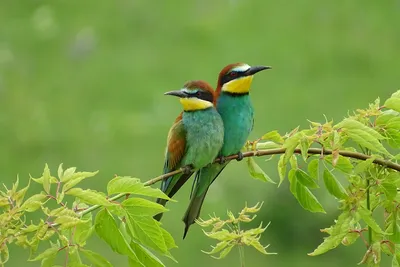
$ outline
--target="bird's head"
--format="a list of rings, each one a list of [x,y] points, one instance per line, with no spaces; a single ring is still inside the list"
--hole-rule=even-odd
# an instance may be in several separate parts
[[[270,69],[272,68],[268,66],[254,66],[252,67],[247,64],[243,63],[237,63],[228,65],[222,69],[219,75],[218,81],[217,92],[220,95],[221,91],[226,92],[233,94],[245,94],[249,93],[249,92],[253,77],[253,75],[263,70]]]
[[[190,81],[185,84],[182,89],[174,91],[166,92],[165,95],[170,95],[179,97],[185,111],[192,111],[201,110],[213,107],[214,103],[214,90],[207,82],[198,80],[199,81]]]

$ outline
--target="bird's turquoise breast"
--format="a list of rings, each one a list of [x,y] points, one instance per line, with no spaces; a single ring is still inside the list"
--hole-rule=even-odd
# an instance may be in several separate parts
[[[249,95],[232,96],[232,95],[222,92],[217,101],[217,109],[220,114],[224,124],[224,143],[221,151],[221,155],[226,156],[238,153],[244,145],[248,138],[253,126],[253,109]]]
[[[219,114],[214,108],[208,108],[210,109],[191,112],[184,112],[182,119],[183,120],[183,124],[186,130],[186,152],[182,162],[182,166],[192,163],[195,168],[201,168],[212,162],[218,154],[222,146],[224,135],[224,128],[222,120]]]

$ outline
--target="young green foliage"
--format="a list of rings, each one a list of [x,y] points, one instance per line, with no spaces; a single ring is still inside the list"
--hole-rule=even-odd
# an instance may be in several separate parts
[[[203,230],[204,234],[208,237],[219,241],[216,246],[212,246],[212,250],[204,253],[212,255],[212,257],[217,259],[221,259],[227,256],[233,247],[238,247],[241,254],[241,259],[243,262],[243,246],[251,246],[266,255],[275,254],[277,253],[268,253],[266,250],[270,245],[264,246],[263,247],[259,241],[262,233],[268,228],[269,224],[265,227],[262,227],[262,223],[256,228],[246,230],[242,230],[242,224],[252,222],[257,215],[250,215],[257,213],[263,204],[258,203],[252,207],[247,207],[247,205],[239,212],[236,218],[232,212],[228,211],[228,219],[222,220],[218,217],[214,216],[210,216],[210,219],[205,221],[201,219],[195,222],[202,227],[214,227],[208,232]],[[219,253],[218,257],[213,256],[213,254],[216,254]]]

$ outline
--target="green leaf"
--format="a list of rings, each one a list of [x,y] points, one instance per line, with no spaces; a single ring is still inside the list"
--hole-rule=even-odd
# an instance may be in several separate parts
[[[281,185],[285,178],[286,174],[287,164],[284,163],[284,155],[281,155],[279,159],[278,166],[278,171],[280,179],[280,181],[278,185],[278,187]]]
[[[295,197],[298,201],[301,206],[306,210],[313,212],[320,212],[325,213],[325,212],[322,206],[316,198],[311,192],[309,189],[299,182],[297,180],[296,171],[292,169],[289,172],[290,190]]]
[[[54,266],[54,262],[57,255],[56,253],[48,257],[43,259],[41,263],[41,267],[52,267]]]
[[[82,217],[83,223],[77,225],[75,229],[74,240],[74,242],[83,247],[86,243],[86,241],[92,234],[94,230],[94,226],[92,224],[92,213],[87,213],[89,214],[86,214]]]
[[[330,250],[334,249],[335,248],[341,243],[343,239],[348,233],[351,228],[352,217],[351,217],[349,212],[346,211],[341,214],[338,218],[338,219],[335,223],[335,225],[331,227],[331,232],[330,236],[324,239],[323,243],[318,246],[313,252],[308,254],[310,256],[315,256],[323,254]]]
[[[97,191],[88,189],[89,190],[84,190],[80,188],[73,188],[65,192],[65,194],[74,196],[78,198],[82,201],[88,204],[106,206],[110,206],[114,205],[114,204],[107,200],[103,195],[98,192]]]
[[[283,143],[284,141],[283,137],[278,133],[279,132],[275,130],[270,132],[269,132],[265,134],[260,138],[263,140],[269,140],[279,143]]]
[[[14,201],[15,199],[17,205],[20,206],[30,185],[30,180],[29,178],[28,185],[26,187],[16,192],[16,193],[13,198],[14,198]]]
[[[104,240],[108,244],[109,244],[113,251],[120,254],[125,255],[136,260],[140,264],[137,266],[141,266],[146,267],[142,264],[141,264],[135,253],[125,239],[119,229],[113,217],[106,209],[101,209],[97,214],[95,220],[95,229],[100,238]]]
[[[74,246],[70,246],[68,250],[68,265],[72,267],[79,267],[88,266],[83,264],[82,263],[79,253],[78,248]]]
[[[308,165],[308,173],[309,173],[311,177],[318,180],[319,178],[319,159],[313,159]]]
[[[329,193],[339,199],[345,199],[347,195],[346,196],[345,190],[343,187],[332,173],[328,170],[324,170],[323,177],[325,185]]]
[[[377,158],[373,156],[372,157],[364,161],[361,161],[356,165],[354,169],[354,173],[357,174],[365,172],[371,165],[372,167],[373,161]]]
[[[129,209],[126,209],[127,215],[126,220],[128,228],[135,239],[139,240],[143,245],[147,246],[163,254],[167,253],[168,250],[160,227],[158,222],[151,217],[136,216],[135,213],[129,213],[133,210]]]
[[[95,266],[102,267],[112,267],[112,264],[105,258],[101,255],[92,251],[84,249],[80,249],[80,252]]]
[[[386,130],[386,136],[388,137],[387,141],[390,146],[394,148],[400,148],[400,130],[399,132],[400,127],[396,129],[391,129],[391,128]]]
[[[45,168],[42,176],[43,178],[43,187],[45,191],[45,192],[49,194],[50,192],[50,177],[51,177],[49,168],[47,164],[45,164]]]
[[[372,215],[371,211],[370,211],[362,206],[359,206],[358,210],[358,213],[367,225],[374,231],[379,234],[385,234],[385,233],[376,222],[373,218]]]
[[[386,197],[389,201],[393,201],[397,194],[397,188],[395,184],[386,182],[381,182],[383,183],[379,184],[379,188],[383,191]]]
[[[251,176],[256,179],[266,182],[275,183],[259,166],[252,157],[248,157],[247,160],[248,169]]]
[[[282,146],[274,142],[270,141],[265,141],[267,142],[257,142],[256,147],[257,150],[266,149],[280,148]]]
[[[165,208],[165,207],[152,201],[147,200],[142,198],[130,198],[126,200],[125,200],[121,203],[122,207],[130,213],[131,215],[136,216],[145,216],[152,217],[155,215],[169,210]]]
[[[109,181],[107,186],[107,190],[109,195],[121,193],[134,194],[160,198],[165,199],[171,201],[175,201],[170,198],[159,189],[152,188],[148,186],[144,186],[144,184],[140,182],[140,180],[136,178],[126,177],[116,177]]]
[[[302,158],[303,158],[304,162],[306,162],[308,158],[308,150],[310,146],[310,142],[307,137],[303,137],[300,141],[300,146]]]
[[[9,259],[9,251],[8,247],[5,242],[4,245],[3,243],[1,247],[0,245],[0,265],[4,266],[2,265],[6,263],[7,263]]]
[[[304,186],[314,189],[319,187],[315,180],[307,174],[307,173],[300,169],[297,169],[295,174],[298,182]]]
[[[385,103],[384,104],[385,107],[396,111],[399,112],[400,112],[400,98],[398,97],[392,97],[388,99],[387,99]]]
[[[131,242],[131,246],[132,248],[135,252],[139,260],[144,266],[161,267],[165,267],[165,265],[152,253],[144,247],[141,245],[135,242]],[[130,266],[136,266],[137,262],[133,259],[129,259],[130,263],[129,262]]]
[[[172,249],[173,248],[178,248],[178,247],[175,242],[172,236],[169,232],[164,229],[160,227],[161,231],[163,235],[164,240],[168,250]]]
[[[360,130],[365,132],[370,136],[374,137],[374,138],[379,140],[384,139],[384,137],[376,131],[373,129],[367,126],[366,126],[362,123],[353,119],[348,118],[346,119],[345,119],[341,122],[337,124],[334,128],[339,129],[337,128],[342,128],[346,130]]]
[[[333,156],[331,155],[329,155],[324,157],[325,161],[329,163],[334,167],[337,169],[341,170],[343,172],[348,174],[352,172],[354,167],[353,166],[349,158],[339,155],[335,166],[333,166]]]
[[[22,203],[21,209],[26,211],[27,212],[31,212],[35,211],[41,207],[42,205],[48,198],[47,196],[41,193],[42,194],[36,194],[27,199],[23,204]]]
[[[57,253],[59,249],[58,247],[52,247],[45,250],[45,251],[38,255],[34,258],[32,259],[28,259],[28,261],[36,261],[44,259],[52,256],[56,254],[58,254]]]
[[[295,149],[299,144],[299,142],[303,134],[298,132],[299,133],[297,133],[285,140],[284,145],[283,143],[283,148],[287,148],[286,149],[283,160],[286,165],[289,162],[290,158],[293,154]]]
[[[63,191],[66,191],[73,187],[85,179],[88,178],[95,176],[98,172],[98,171],[94,172],[80,172],[74,173],[69,176],[64,173],[64,181],[65,183],[63,187]],[[66,171],[67,172],[69,169],[66,170]]]
[[[78,218],[70,216],[64,215],[66,216],[60,216],[56,218],[54,222],[58,224],[60,224],[60,229],[68,229],[77,226],[77,225],[86,222]]]

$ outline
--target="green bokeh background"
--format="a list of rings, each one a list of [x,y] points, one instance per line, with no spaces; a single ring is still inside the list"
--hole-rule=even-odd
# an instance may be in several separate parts
[[[274,68],[256,75],[251,92],[256,112],[254,129],[250,138],[254,139],[271,130],[289,131],[298,125],[306,128],[308,120],[323,121],[325,117],[340,120],[351,110],[364,107],[378,97],[385,99],[399,87],[400,53],[400,1],[331,0],[277,1],[255,0],[138,1],[132,0],[100,1],[96,0],[74,1],[35,1],[1,0],[0,6],[0,180],[9,186],[18,173],[24,185],[30,174],[39,177],[46,161],[54,172],[60,162],[86,171],[101,170],[98,176],[84,183],[84,187],[103,191],[114,174],[134,176],[146,180],[161,173],[167,131],[182,107],[176,99],[163,96],[163,92],[180,88],[186,80],[204,79],[215,85],[218,73],[226,64],[236,62],[270,65]],[[286,182],[281,188],[250,179],[244,163],[233,162],[210,189],[202,211],[202,217],[213,212],[223,216],[227,209],[238,212],[247,200],[250,206],[259,201],[266,202],[256,221],[272,222],[260,242],[271,245],[269,250],[280,253],[276,256],[264,256],[252,249],[246,249],[247,266],[356,266],[366,249],[360,240],[352,247],[339,249],[317,257],[306,256],[323,240],[319,229],[329,226],[337,215],[337,203],[322,188],[317,194],[328,214],[313,214],[303,210],[290,194]],[[168,204],[171,211],[164,216],[163,223],[175,238],[180,249],[172,251],[180,264],[165,259],[167,266],[239,266],[238,250],[233,251],[226,259],[218,261],[201,252],[213,244],[202,233],[198,226],[193,226],[186,240],[182,241],[183,225],[181,219],[187,205],[190,188],[190,182],[175,198],[180,202]],[[89,247],[103,254],[117,266],[128,266],[125,258],[116,255],[100,239],[92,238]],[[38,263],[26,263],[27,253],[12,246],[9,266],[38,266]],[[261,167],[277,181],[276,161],[259,161]],[[41,189],[36,184],[30,192]],[[386,257],[382,266],[389,266]]]

